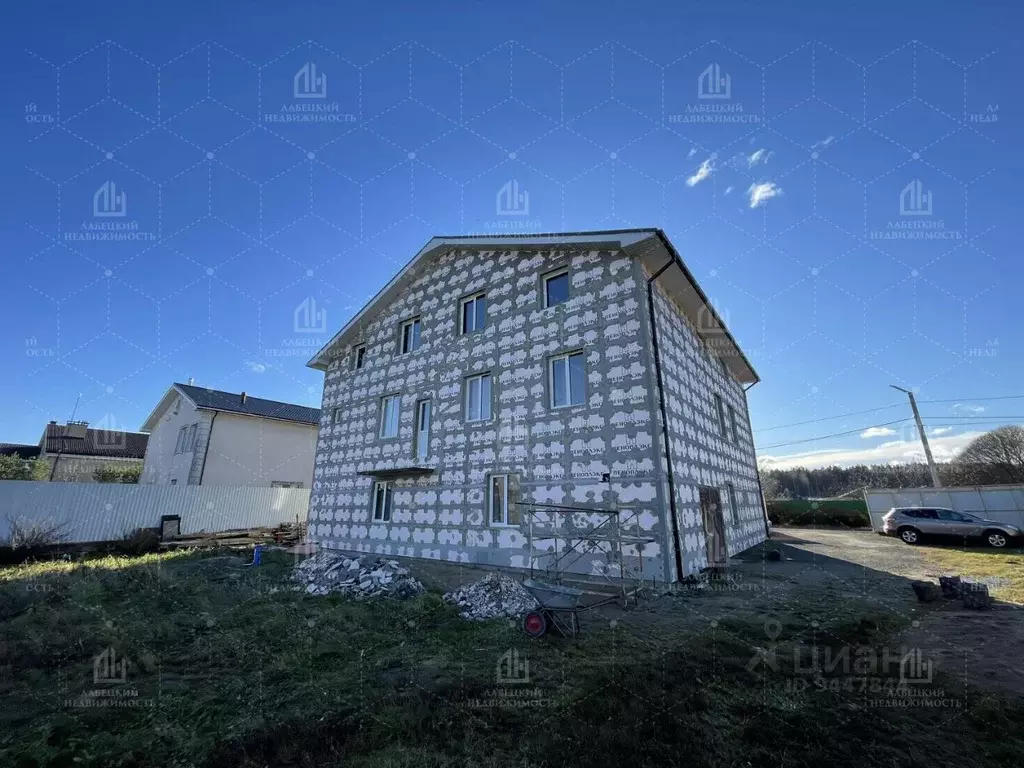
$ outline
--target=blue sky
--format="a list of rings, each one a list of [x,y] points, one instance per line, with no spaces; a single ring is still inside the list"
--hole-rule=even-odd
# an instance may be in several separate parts
[[[948,456],[976,431],[1024,419],[1019,298],[1024,275],[1015,223],[1019,151],[1009,136],[1018,122],[1013,8],[907,3],[787,3],[780,11],[752,3],[432,3],[258,2],[40,5],[9,11],[2,52],[6,240],[0,294],[8,331],[0,336],[0,442],[36,442],[47,419],[67,419],[80,392],[79,418],[136,429],[174,380],[319,406],[322,376],[303,364],[430,236],[514,227],[544,231],[660,226],[670,236],[763,377],[749,397],[760,455],[778,465],[905,459],[917,450],[905,399],[888,384],[916,389],[939,456]],[[520,209],[509,211],[501,195],[514,188]]]

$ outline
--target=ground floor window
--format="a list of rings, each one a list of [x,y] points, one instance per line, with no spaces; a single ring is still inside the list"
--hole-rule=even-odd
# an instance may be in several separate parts
[[[493,474],[488,477],[488,512],[490,524],[496,526],[518,525],[520,521],[518,511],[515,503],[519,493],[519,476],[515,474]]]
[[[374,521],[387,522],[391,521],[392,493],[391,484],[388,482],[377,482],[374,484],[373,497],[372,516]]]

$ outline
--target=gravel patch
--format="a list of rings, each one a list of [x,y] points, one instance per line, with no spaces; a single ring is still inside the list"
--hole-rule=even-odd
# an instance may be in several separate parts
[[[537,602],[515,578],[498,573],[490,573],[477,582],[448,593],[443,596],[445,601],[458,607],[461,617],[470,620],[485,620],[503,617],[518,617],[537,607]]]
[[[361,599],[384,597],[404,599],[420,594],[424,591],[423,585],[410,575],[410,571],[397,561],[377,556],[347,557],[324,550],[296,565],[292,573],[292,579],[300,584],[297,589],[304,589],[308,594],[321,595],[338,593]]]

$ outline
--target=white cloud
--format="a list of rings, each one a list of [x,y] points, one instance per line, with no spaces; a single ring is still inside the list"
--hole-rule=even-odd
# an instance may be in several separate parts
[[[885,441],[870,448],[836,448],[784,455],[759,457],[759,465],[764,469],[788,469],[796,467],[816,468],[837,465],[842,467],[860,464],[881,464],[907,462],[924,462],[924,455],[919,439]],[[984,432],[967,432],[962,434],[937,437],[929,441],[935,459],[939,461],[949,461],[972,440]]]
[[[895,435],[896,431],[888,427],[870,427],[859,435],[863,439],[886,436]]]
[[[733,191],[734,187],[732,186],[728,186],[725,190],[723,194],[728,195]]]
[[[686,180],[686,184],[691,187],[707,179],[714,172],[714,162],[717,156],[716,154],[712,154],[710,157],[702,162],[696,172]]]
[[[814,143],[811,148],[812,150],[816,149],[825,148],[832,144],[835,140],[835,136],[829,135],[824,139],[820,141]]]
[[[765,149],[759,149],[746,158],[748,168],[756,165],[762,162],[767,163],[773,153],[768,151]]]
[[[262,373],[266,371],[266,365],[258,362],[252,361],[247,361],[245,364],[248,370],[254,373]]]
[[[696,147],[692,147],[689,151],[687,157],[693,157],[697,152],[698,151]]]
[[[953,427],[946,426],[948,427],[941,427],[935,428],[931,430],[931,434],[936,436],[948,433],[952,431]]]
[[[953,406],[953,411],[962,412],[973,414],[978,414],[985,411],[985,406],[974,404],[968,404],[958,403]]]
[[[749,207],[754,208],[760,207],[762,203],[772,198],[783,194],[783,190],[774,183],[769,181],[751,185],[747,192],[748,192],[750,202]]]

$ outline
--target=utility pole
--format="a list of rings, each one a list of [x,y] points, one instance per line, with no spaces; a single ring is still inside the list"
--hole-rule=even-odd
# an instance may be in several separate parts
[[[913,414],[929,468],[932,481],[933,487],[938,488],[942,487],[937,470],[915,399],[913,392],[894,385],[889,386],[908,395]]]

